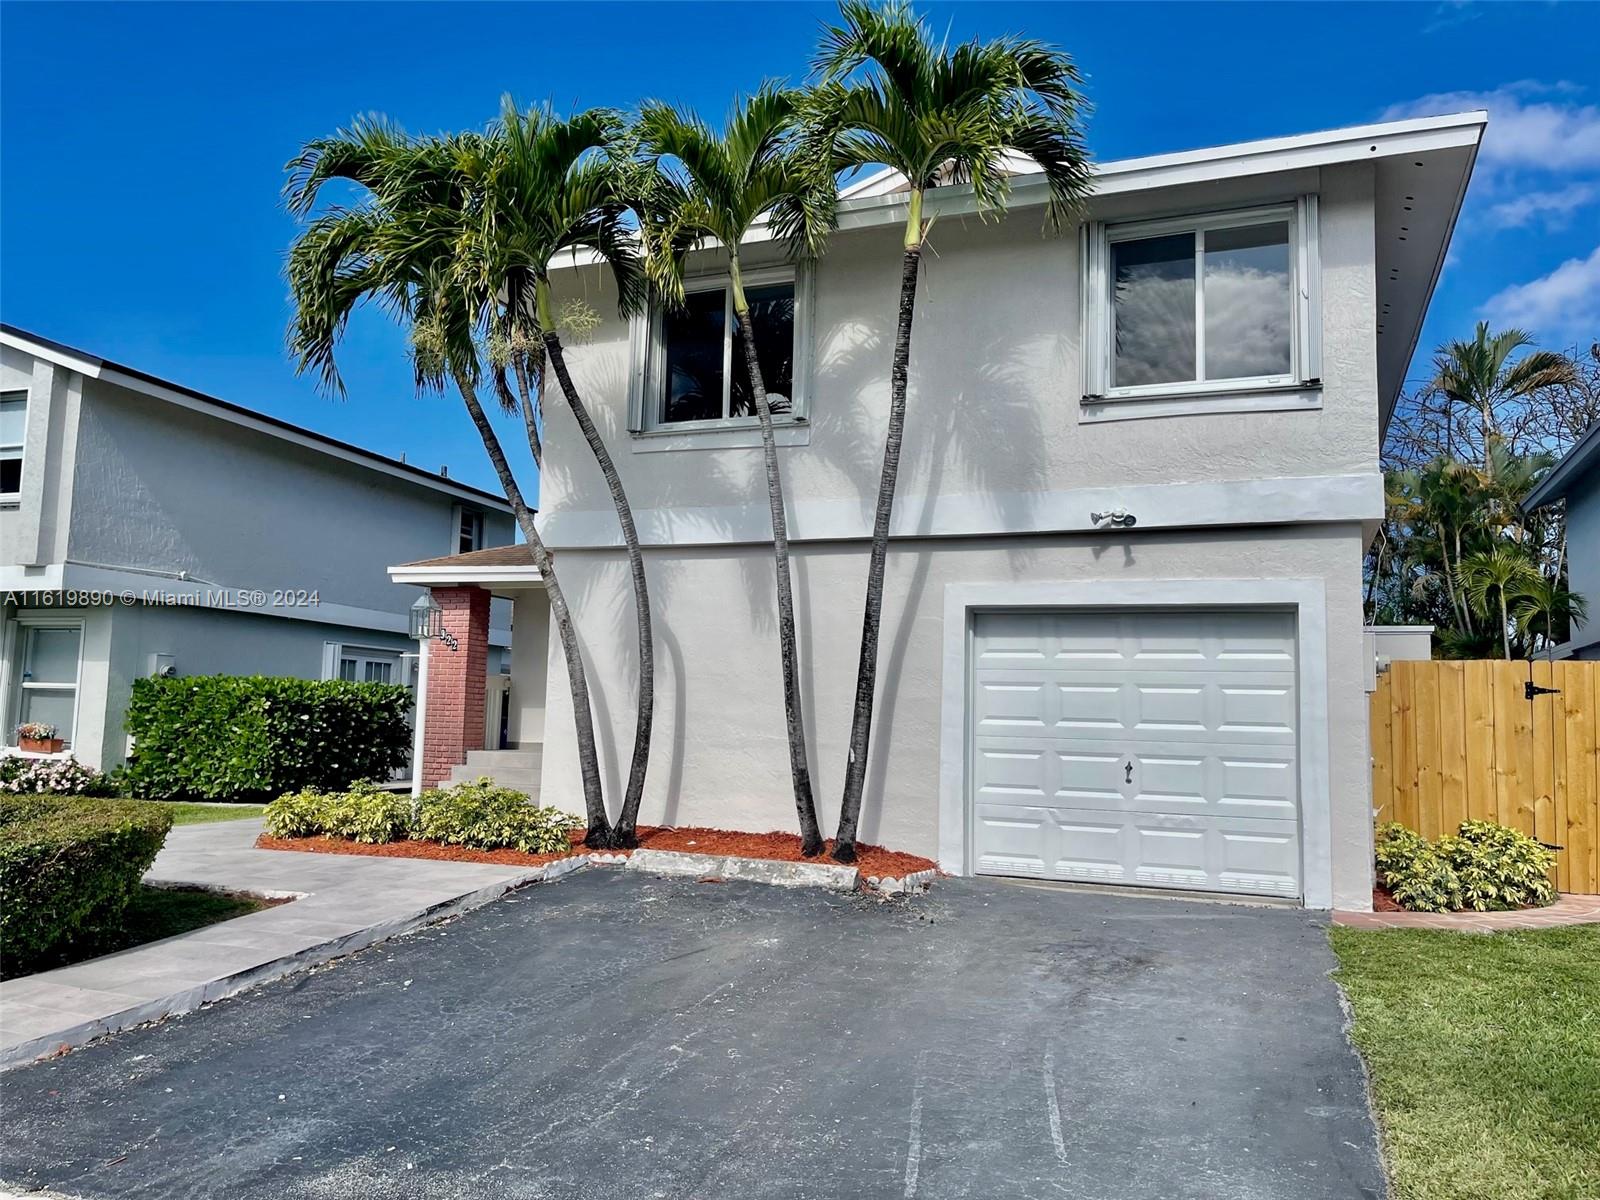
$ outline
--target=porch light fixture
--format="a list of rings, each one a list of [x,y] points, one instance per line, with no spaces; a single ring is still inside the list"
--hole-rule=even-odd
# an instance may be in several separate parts
[[[444,628],[442,609],[433,598],[430,590],[424,590],[410,608],[410,631],[412,638],[420,642],[438,639],[453,651],[459,648],[457,639]]]

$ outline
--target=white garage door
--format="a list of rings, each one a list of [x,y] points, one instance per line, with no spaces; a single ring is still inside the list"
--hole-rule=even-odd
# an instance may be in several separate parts
[[[975,868],[979,873],[1293,897],[1301,896],[1296,751],[1296,683],[1293,614],[1245,611],[1027,611],[977,615],[970,704]]]

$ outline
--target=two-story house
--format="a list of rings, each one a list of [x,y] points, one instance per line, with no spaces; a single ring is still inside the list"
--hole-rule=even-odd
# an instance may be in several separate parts
[[[1101,164],[1085,221],[1058,236],[1041,233],[1042,182],[1020,171],[1004,219],[981,219],[968,186],[939,187],[927,201],[936,218],[919,293],[861,838],[935,856],[947,871],[1278,897],[1316,908],[1370,906],[1372,832],[1361,590],[1362,553],[1384,511],[1378,448],[1421,330],[1487,119],[1470,112]],[[643,821],[767,830],[794,827],[775,633],[770,534],[758,434],[731,375],[727,283],[718,251],[695,254],[687,311],[619,320],[605,270],[580,262],[561,272],[560,290],[594,305],[606,323],[568,358],[622,474],[646,548],[656,635],[657,711]],[[824,829],[835,821],[845,765],[873,503],[883,447],[905,202],[902,180],[883,172],[846,189],[827,253],[796,267],[770,241],[745,248],[747,283],[760,287],[770,390],[791,400],[778,431],[790,516],[807,730]],[[590,667],[607,793],[617,802],[631,745],[636,664],[628,573],[608,493],[568,411],[551,393],[539,522],[557,558]],[[536,654],[523,642],[541,602],[536,570],[490,552],[395,568],[395,580],[431,586],[463,638],[482,637],[476,590],[517,598],[517,672],[537,670],[544,696],[514,717],[514,734],[550,802],[577,808],[581,794],[569,695],[555,644]],[[475,715],[446,693],[425,734],[447,764],[473,752]]]
[[[0,695],[6,744],[13,747],[19,722],[54,724],[69,753],[88,765],[108,769],[126,757],[123,715],[133,680],[146,674],[260,674],[410,683],[415,662],[405,597],[387,581],[386,566],[399,558],[509,544],[515,528],[504,498],[5,325],[0,328]],[[509,641],[509,612],[503,609],[489,638],[496,667]]]

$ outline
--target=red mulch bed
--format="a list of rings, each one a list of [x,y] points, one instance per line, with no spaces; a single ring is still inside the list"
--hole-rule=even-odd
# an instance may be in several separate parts
[[[1380,886],[1375,886],[1373,890],[1373,912],[1398,912],[1407,911],[1393,899],[1389,892]]]
[[[280,838],[262,834],[256,844],[258,848],[388,857],[414,858],[536,866],[582,852],[582,829],[574,831],[572,851],[539,855],[524,854],[514,850],[479,850],[427,841],[403,841],[381,844],[366,844],[330,837]],[[652,849],[803,862],[798,835],[778,832],[752,833],[701,828],[639,827],[639,844]],[[934,868],[937,864],[923,857],[858,842],[856,864],[862,876],[903,878],[907,874]],[[831,862],[826,854],[812,861]]]

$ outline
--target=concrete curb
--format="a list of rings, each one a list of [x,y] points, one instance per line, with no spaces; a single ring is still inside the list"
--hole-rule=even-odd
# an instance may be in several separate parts
[[[265,983],[355,952],[429,924],[478,909],[514,889],[566,875],[589,865],[586,857],[554,861],[520,875],[362,929],[156,999],[142,1001],[107,1016],[90,1019],[43,1036],[0,1047],[0,1071],[12,1069],[122,1030],[184,1013]],[[152,886],[209,889],[206,885],[164,880]]]
[[[886,896],[911,893],[925,890],[938,874],[936,869],[931,868],[911,873],[899,879],[892,877],[868,877],[866,881],[868,888]]]
[[[633,850],[625,869],[669,876],[711,877],[763,883],[787,887],[815,887],[839,891],[853,891],[859,884],[858,868],[842,865],[784,861],[645,849]]]

